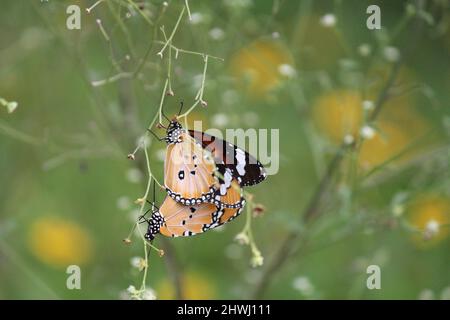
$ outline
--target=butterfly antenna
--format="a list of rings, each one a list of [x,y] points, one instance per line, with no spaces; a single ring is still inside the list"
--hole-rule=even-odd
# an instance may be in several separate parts
[[[155,181],[154,178],[152,182],[153,184],[153,198],[152,200],[154,201],[149,201],[147,198],[146,201],[150,206],[151,204],[151,208],[157,208],[155,209],[159,210],[159,208],[156,204],[155,206],[156,192]],[[151,210],[150,208],[148,211]]]
[[[170,122],[171,121],[166,115],[162,109],[161,112],[163,116],[166,120]]]
[[[164,112],[163,106],[161,106],[161,113],[162,115],[166,120],[170,122],[170,120],[166,115]]]
[[[156,206],[154,202],[149,202],[151,201],[147,200],[147,203],[151,205],[152,207],[153,209],[153,207],[159,210],[159,207],[157,205]],[[151,211],[149,210],[151,209],[147,210],[147,211]]]
[[[153,184],[153,204],[156,200],[156,190],[155,183],[156,185],[155,180],[155,179],[154,177],[152,182]]]

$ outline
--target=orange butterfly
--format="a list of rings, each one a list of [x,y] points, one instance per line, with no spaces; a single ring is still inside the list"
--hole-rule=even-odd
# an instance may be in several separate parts
[[[220,207],[231,208],[237,208],[242,206],[242,196],[237,199],[226,196],[228,190],[231,186],[234,179],[240,187],[256,184],[266,179],[266,173],[260,162],[246,152],[232,144],[226,142],[220,139],[201,132],[190,130],[184,130],[178,121],[172,119],[166,129],[166,137],[159,140],[165,140],[168,145],[165,161],[165,185],[168,195],[178,202],[187,205],[209,202],[213,203]]]
[[[166,137],[157,139],[164,140],[168,144],[164,166],[164,183],[168,195],[159,209],[153,210],[151,218],[144,220],[149,223],[145,239],[152,241],[157,233],[172,237],[189,236],[210,230],[236,218],[242,212],[245,202],[242,193],[242,186],[254,185],[266,179],[266,173],[260,162],[243,150],[234,145],[217,138],[198,131],[184,130],[179,122],[175,119],[170,121],[166,129]]]
[[[166,197],[161,207],[157,210],[153,210],[152,215],[147,221],[148,223],[148,229],[145,238],[150,241],[153,240],[156,234],[160,233],[165,236],[170,237],[190,236],[204,232],[217,227],[232,220],[238,216],[241,212],[245,203],[245,199],[241,207],[233,208],[221,208],[211,203],[203,203],[191,205],[184,205],[176,201],[170,197]],[[233,185],[226,194],[232,199],[240,198],[240,188],[236,188],[238,185],[236,181],[233,181]]]

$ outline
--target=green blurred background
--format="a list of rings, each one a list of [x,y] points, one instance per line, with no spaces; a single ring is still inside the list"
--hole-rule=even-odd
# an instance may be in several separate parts
[[[280,130],[280,171],[252,189],[255,203],[266,209],[252,221],[254,239],[265,260],[262,267],[251,268],[251,250],[233,239],[245,225],[245,215],[219,229],[191,238],[168,239],[170,253],[161,258],[152,250],[146,283],[159,300],[176,297],[170,260],[175,259],[184,299],[250,298],[263,277],[270,277],[268,288],[259,296],[276,299],[385,299],[450,298],[450,168],[450,96],[450,3],[444,0],[416,1],[289,1],[223,0],[219,1],[190,1],[191,21],[185,13],[172,42],[178,48],[223,57],[224,61],[209,59],[204,94],[208,107],[198,107],[189,115],[189,121],[203,120],[203,128],[271,128]],[[0,16],[0,128],[0,299],[129,299],[131,285],[140,288],[143,274],[136,266],[144,253],[142,241],[134,234],[130,245],[123,243],[137,217],[139,206],[133,202],[144,194],[147,172],[141,170],[145,155],[139,150],[134,162],[127,159],[157,111],[167,71],[168,50],[162,60],[157,54],[164,39],[160,25],[169,36],[186,2],[108,0],[99,3],[88,15],[85,10],[96,1],[22,1],[3,0]],[[168,114],[177,113],[180,100],[190,107],[201,82],[204,63],[201,55],[172,52],[172,89],[176,96],[166,96],[164,107]],[[320,202],[320,215],[312,224],[302,225],[300,216],[341,142],[360,141],[359,147],[346,152]],[[289,232],[302,235],[294,247],[302,246],[276,273],[264,272]],[[372,122],[367,121],[394,66],[400,66],[378,118]],[[149,151],[153,173],[162,181],[164,144],[152,141]],[[81,290],[66,289],[66,266],[74,264],[81,266]],[[366,289],[366,267],[373,264],[381,266],[381,290]],[[81,7],[81,30],[66,29],[67,7],[73,3]],[[367,8],[371,3],[380,6],[382,30],[367,30]],[[137,70],[135,74],[96,87],[92,82]],[[95,19],[100,19],[109,43]],[[162,191],[156,196],[159,204],[163,197]]]

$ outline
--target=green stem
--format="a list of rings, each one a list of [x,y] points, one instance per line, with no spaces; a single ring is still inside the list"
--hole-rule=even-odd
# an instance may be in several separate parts
[[[128,0],[129,4],[139,13],[150,26],[154,26],[154,23],[151,21],[149,17],[145,15],[143,11],[138,7],[138,5],[131,0]]]
[[[175,34],[181,20],[185,10],[185,7],[183,7],[176,23],[174,27],[170,36],[162,48],[157,54],[158,55],[162,58],[163,56],[164,51],[169,44],[169,42],[171,42]]]

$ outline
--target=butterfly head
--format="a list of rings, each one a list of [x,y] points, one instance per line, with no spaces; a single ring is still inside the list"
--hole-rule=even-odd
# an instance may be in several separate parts
[[[150,219],[147,220],[148,224],[148,227],[147,232],[144,236],[146,240],[151,241],[155,238],[155,235],[159,233],[161,227],[164,223],[164,217],[160,214],[158,210],[154,210],[152,215]]]
[[[183,129],[180,123],[175,119],[171,120],[167,128],[165,141],[166,139],[167,144],[173,144],[178,143],[182,141],[180,137],[183,131]]]

